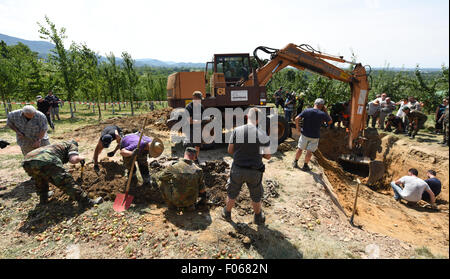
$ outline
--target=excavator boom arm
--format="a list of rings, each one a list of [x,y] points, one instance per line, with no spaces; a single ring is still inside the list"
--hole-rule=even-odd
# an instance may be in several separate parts
[[[288,44],[285,48],[278,50],[262,47],[257,48],[254,53],[258,63],[262,63],[256,55],[256,50],[262,50],[267,53],[271,53],[271,59],[266,65],[262,65],[255,71],[256,77],[254,79],[252,73],[242,86],[254,86],[253,82],[256,80],[259,86],[265,86],[275,73],[288,66],[294,67],[300,70],[307,70],[329,78],[345,82],[350,84],[351,92],[351,114],[349,130],[349,140],[348,144],[350,149],[353,149],[354,140],[360,136],[360,132],[365,128],[365,122],[366,106],[369,88],[369,85],[365,68],[361,65],[346,61],[341,57],[328,56],[314,51],[306,50],[301,47],[294,44]],[[327,62],[324,59],[345,63],[351,63],[356,66],[351,74]]]

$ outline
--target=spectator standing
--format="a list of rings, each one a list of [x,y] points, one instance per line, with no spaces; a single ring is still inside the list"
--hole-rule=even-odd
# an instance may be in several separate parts
[[[436,134],[440,133],[442,131],[443,127],[443,123],[441,122],[439,122],[439,120],[444,113],[446,108],[448,104],[448,98],[444,98],[442,104],[439,105],[436,110],[435,125],[435,130]]]
[[[233,161],[227,185],[227,198],[226,205],[223,209],[222,213],[222,217],[227,220],[231,220],[231,211],[240,192],[243,184],[245,182],[249,190],[254,212],[254,222],[259,225],[264,224],[265,220],[261,202],[263,195],[262,177],[265,170],[265,166],[261,158],[270,159],[271,155],[269,151],[270,139],[265,132],[257,127],[258,120],[257,118],[261,111],[257,108],[251,108],[247,114],[248,120],[248,124],[240,126],[234,129],[229,142],[228,153],[233,155]]]
[[[439,120],[442,124],[443,122],[443,142],[440,143],[448,146],[449,144],[449,105],[447,105],[445,110],[444,113]]]
[[[295,104],[295,93],[291,93],[290,95],[288,92],[287,97],[285,103],[284,109],[285,111],[285,117],[286,121],[290,122],[292,119],[292,115],[294,110]]]
[[[385,118],[395,110],[395,104],[391,101],[390,97],[387,97],[384,102],[383,102],[380,104],[379,123],[381,129],[384,129],[385,123]]]
[[[407,105],[411,110],[412,111],[416,111],[414,110],[421,111],[421,104],[414,98],[416,97],[410,96],[408,99],[409,101]]]
[[[297,105],[296,112],[295,116],[296,115],[300,114],[303,110],[304,105],[304,101],[305,93],[301,92],[297,97]]]
[[[42,112],[45,116],[50,127],[54,130],[54,126],[50,116],[51,104],[47,99],[41,98],[43,97],[39,95],[38,97],[37,95],[37,105],[38,111]]]
[[[17,143],[20,147],[23,154],[24,155],[33,150],[39,147],[45,146],[50,144],[48,135],[47,134],[48,127],[47,124],[47,120],[45,116],[42,112],[38,111],[31,105],[25,105],[22,109],[14,111],[8,114],[7,122],[7,126],[16,132]]]
[[[283,87],[280,87],[274,94],[275,100],[275,104],[277,109],[281,106],[282,109],[284,109],[284,104],[283,91]]]
[[[311,169],[308,164],[312,156],[312,153],[316,151],[318,147],[320,136],[320,128],[325,121],[329,126],[332,122],[331,118],[326,111],[325,102],[323,99],[319,98],[314,101],[314,107],[306,109],[300,114],[295,118],[296,126],[297,130],[301,133],[298,143],[297,150],[293,164],[293,168],[298,168],[297,163],[301,155],[303,150],[307,150],[304,163],[302,170],[306,171],[310,171]],[[299,125],[300,119],[303,119],[303,124],[301,130]]]
[[[368,103],[367,108],[367,112],[368,116],[366,120],[366,125],[368,128],[370,117],[371,119],[371,124],[372,128],[375,128],[376,124],[376,119],[378,118],[380,110],[380,103],[378,99],[375,99],[375,100]]]

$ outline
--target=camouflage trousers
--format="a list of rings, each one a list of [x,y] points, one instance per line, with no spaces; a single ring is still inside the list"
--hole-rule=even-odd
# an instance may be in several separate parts
[[[23,163],[23,167],[27,174],[33,178],[35,182],[38,194],[42,195],[48,192],[49,188],[49,182],[61,190],[68,195],[73,199],[79,201],[79,200],[87,198],[87,194],[76,184],[73,178],[64,168],[64,167],[53,164],[46,164],[40,161],[26,161]]]
[[[150,179],[149,169],[149,165],[147,161],[147,154],[138,154],[136,160],[137,163],[139,168],[140,173],[144,181],[145,183],[145,181]],[[127,170],[128,175],[130,175],[129,172],[131,169],[133,159],[133,155],[129,157],[123,157],[124,165],[124,166]],[[136,176],[136,164],[132,174],[132,178],[133,180],[137,179]]]
[[[417,135],[417,134],[419,130],[424,128],[424,123],[425,125],[426,120],[422,121],[419,121],[417,125],[414,124],[414,122],[410,122],[409,125],[409,133],[414,136]]]
[[[34,147],[31,145],[24,145],[19,147],[21,147],[21,150],[24,156],[31,151],[38,148],[38,147]],[[39,147],[45,146],[50,145],[50,143],[48,139],[42,139]]]

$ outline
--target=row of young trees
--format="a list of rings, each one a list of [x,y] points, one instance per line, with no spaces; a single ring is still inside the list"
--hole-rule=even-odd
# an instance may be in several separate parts
[[[35,100],[37,95],[45,95],[50,89],[62,99],[69,102],[72,119],[76,111],[75,101],[87,101],[97,103],[98,118],[102,117],[100,103],[108,103],[119,102],[116,108],[112,103],[112,111],[121,110],[121,102],[129,102],[133,116],[136,101],[165,100],[167,78],[169,69],[160,70],[147,67],[136,68],[134,61],[129,53],[123,52],[120,59],[116,58],[113,53],[107,54],[105,58],[100,56],[83,43],[80,44],[73,42],[67,50],[64,41],[66,39],[65,28],[58,29],[46,15],[44,24],[38,23],[41,38],[51,42],[56,46],[52,53],[45,59],[39,58],[37,53],[33,52],[25,45],[20,43],[16,45],[8,46],[1,40],[0,45],[0,96],[7,114],[11,109],[10,104],[12,100],[28,101]]]
[[[136,67],[135,62],[129,53],[123,52],[119,59],[111,53],[102,58],[86,45],[73,42],[67,50],[64,43],[66,28],[57,29],[46,15],[44,25],[38,22],[40,37],[51,42],[56,46],[53,52],[47,59],[41,59],[25,45],[20,43],[12,46],[7,46],[4,42],[0,42],[0,96],[7,114],[12,109],[6,105],[12,100],[29,101],[34,100],[37,95],[43,95],[51,89],[62,99],[69,102],[72,119],[76,110],[74,101],[85,101],[97,103],[98,117],[102,117],[100,103],[105,103],[103,110],[106,110],[106,103],[119,102],[117,107],[112,103],[112,112],[122,109],[120,102],[125,102],[129,103],[133,115],[136,101],[166,100],[166,92],[167,76],[173,72],[180,71],[189,71],[193,69]],[[374,99],[375,95],[385,92],[395,101],[410,96],[414,96],[420,101],[425,103],[425,110],[433,111],[443,98],[441,92],[448,96],[449,87],[448,68],[443,66],[441,71],[429,72],[422,72],[418,66],[415,71],[393,71],[388,67],[382,70],[374,70],[371,74],[370,82],[371,88],[369,99]],[[306,72],[288,68],[275,74],[267,86],[268,97],[269,101],[273,101],[273,94],[281,85],[286,90],[306,93],[306,104],[312,104],[317,97],[324,98],[329,104],[350,100],[350,89],[348,84]]]
[[[395,101],[399,101],[410,96],[414,97],[425,104],[425,110],[429,112],[434,112],[437,106],[441,103],[444,96],[448,96],[449,90],[449,76],[448,67],[442,66],[441,71],[423,72],[418,65],[414,71],[401,70],[399,71],[390,69],[387,66],[385,69],[372,71],[369,80],[371,89],[369,95],[369,100],[374,100],[376,94],[386,93]],[[305,92],[306,103],[311,105],[317,97],[323,98],[330,104],[338,102],[344,102],[350,100],[350,88],[348,84],[306,72],[287,68],[275,74],[267,86],[269,101],[273,101],[273,94],[281,85],[286,90],[290,92],[294,91],[298,93]]]

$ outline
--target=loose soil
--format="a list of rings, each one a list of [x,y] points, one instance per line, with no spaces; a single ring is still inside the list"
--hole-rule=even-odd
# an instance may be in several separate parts
[[[354,179],[359,178],[364,182],[366,178],[343,170],[338,161],[339,155],[347,153],[345,134],[343,129],[333,131],[323,130],[319,148],[311,160],[312,172],[306,172],[290,167],[296,151],[296,142],[289,138],[266,163],[263,181],[264,192],[263,207],[266,217],[266,227],[253,224],[253,212],[247,187],[243,186],[232,213],[233,222],[227,222],[221,218],[221,210],[225,203],[227,181],[232,160],[225,146],[201,151],[199,159],[204,172],[209,207],[193,212],[176,212],[169,210],[155,188],[139,186],[142,181],[132,187],[134,198],[132,206],[125,212],[118,214],[113,211],[112,202],[117,194],[124,191],[127,181],[120,154],[108,159],[104,150],[100,156],[100,173],[94,172],[92,163],[88,163],[81,178],[79,166],[65,166],[91,197],[101,196],[107,201],[88,210],[79,208],[57,189],[48,206],[40,208],[34,186],[20,167],[15,170],[19,179],[0,172],[1,183],[7,187],[0,192],[0,257],[7,258],[196,258],[406,258],[422,256],[430,258],[438,255],[448,258],[449,241],[448,236],[449,217],[448,212],[448,149],[432,143],[411,141],[405,137],[378,133],[374,130],[367,133],[366,156],[384,162],[387,171],[382,180],[371,188],[361,186],[354,222],[363,229],[350,226],[348,218],[353,208],[356,186]],[[438,199],[439,212],[434,212],[426,206],[410,206],[394,202],[388,182],[404,175],[409,167],[418,168],[422,179],[426,169],[435,169],[443,183],[443,190]],[[89,162],[102,130],[107,125],[118,125],[127,133],[139,130],[146,115],[131,117],[119,117],[93,125],[79,127],[56,139],[78,138],[81,152]],[[165,109],[147,114],[149,120],[144,134],[160,137],[166,146],[163,155],[155,159],[149,159],[150,173],[155,174],[176,159],[171,152],[169,132],[165,125],[171,109]],[[329,188],[335,193],[343,211],[332,201]],[[16,157],[12,163],[19,165],[20,155]],[[433,254],[422,248],[427,246]]]
[[[365,155],[384,163],[386,171],[382,179],[370,188],[366,186],[361,187],[357,206],[356,217],[361,224],[369,230],[402,239],[411,243],[419,243],[430,248],[435,252],[448,255],[449,241],[448,227],[449,223],[449,194],[448,149],[434,145],[419,144],[408,139],[386,134],[376,135],[376,130],[365,136],[369,138]],[[335,191],[342,206],[347,214],[351,214],[355,195],[355,179],[359,178],[362,182],[368,179],[357,175],[345,172],[337,161],[340,154],[347,154],[345,132],[342,128],[336,131],[324,130],[321,135],[321,139],[318,150],[315,155],[319,163],[323,168],[327,177]],[[415,205],[407,205],[403,202],[399,203],[394,201],[390,183],[405,175],[410,168],[419,169],[419,178],[426,179],[426,170],[432,169],[437,172],[437,177],[442,181],[442,191],[437,198],[438,212],[433,211],[428,204],[422,201]]]

